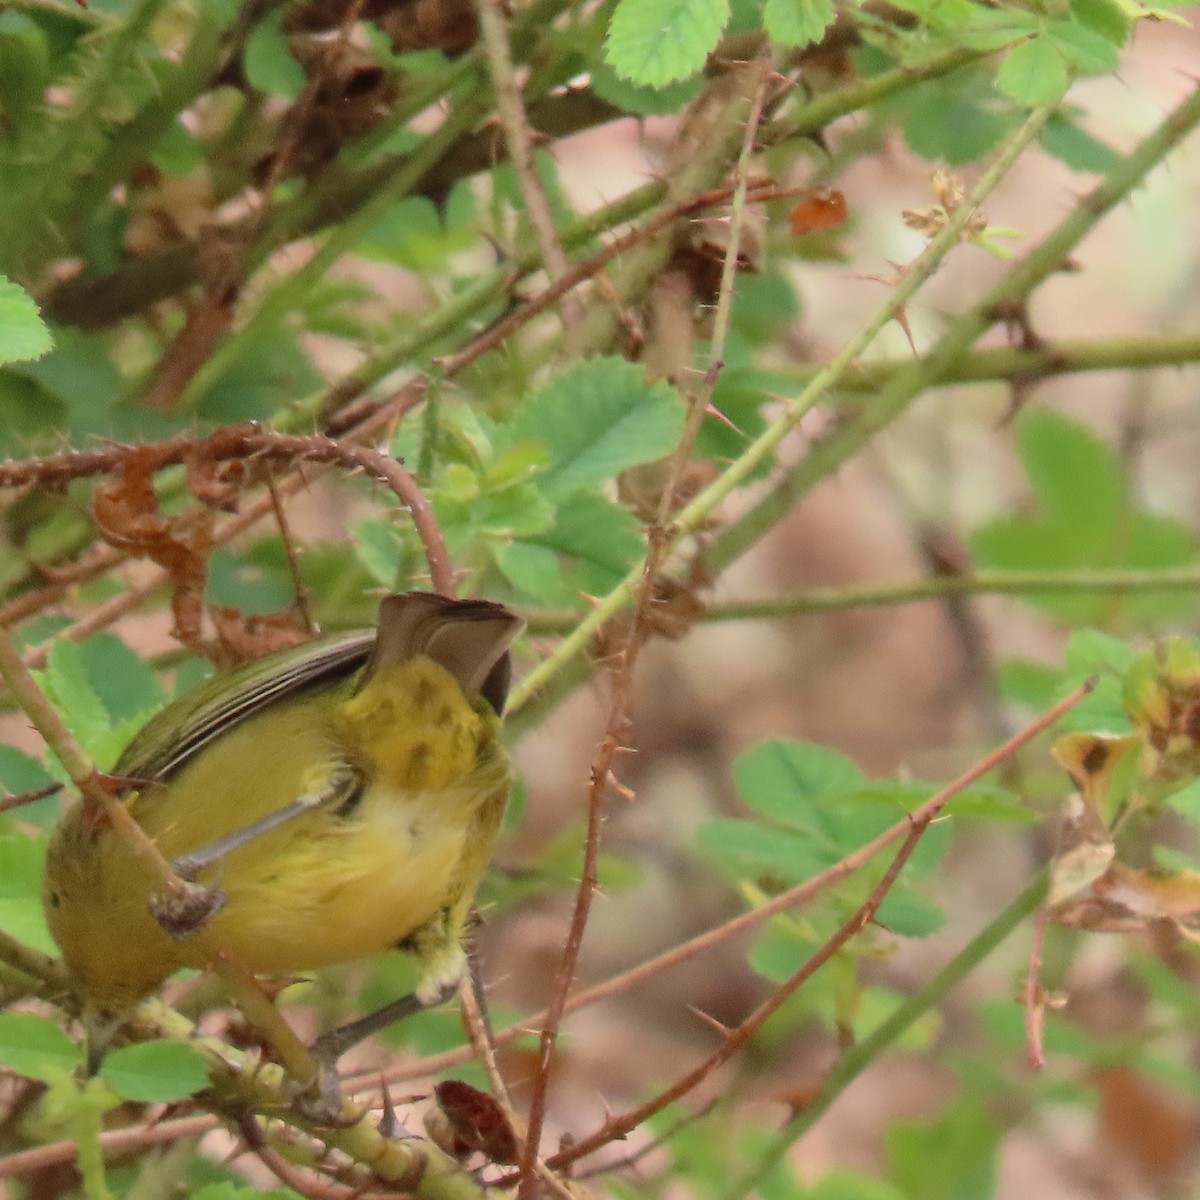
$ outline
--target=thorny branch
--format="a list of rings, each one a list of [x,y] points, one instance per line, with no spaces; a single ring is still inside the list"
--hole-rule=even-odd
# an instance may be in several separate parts
[[[435,589],[447,596],[454,593],[453,571],[445,544],[428,499],[405,468],[395,459],[375,449],[316,434],[305,436],[274,433],[250,424],[222,428],[207,436],[181,435],[163,442],[133,446],[111,446],[96,450],[74,451],[38,459],[0,463],[0,487],[61,486],[74,479],[108,474],[123,467],[136,457],[140,469],[152,473],[174,465],[202,462],[206,464],[259,459],[269,463],[293,464],[304,461],[331,463],[372,476],[390,487],[410,514],[423,546]]]

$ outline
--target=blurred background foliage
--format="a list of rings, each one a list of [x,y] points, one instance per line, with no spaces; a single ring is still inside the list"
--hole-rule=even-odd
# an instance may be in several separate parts
[[[1183,116],[1164,134],[1169,170],[1130,171],[1200,67],[1189,15],[1128,0],[985,4],[968,1],[532,0],[501,13],[510,64],[464,0],[97,0],[0,3],[0,470],[0,611],[72,731],[103,769],[149,715],[212,668],[292,636],[370,624],[379,592],[429,584],[413,524],[380,484],[326,467],[216,463],[159,471],[143,514],[184,553],[170,565],[149,535],[123,543],[93,517],[106,472],[50,468],[63,453],[202,435],[234,422],[364,441],[402,458],[431,501],[464,593],[508,601],[529,618],[517,679],[542,667],[602,599],[636,579],[692,402],[711,405],[670,505],[702,504],[666,571],[617,775],[635,797],[610,796],[580,982],[604,980],[841,862],[1093,671],[1102,682],[1066,723],[1079,734],[1136,734],[1147,669],[1133,647],[1194,629],[1200,571],[1196,196],[1200,165]],[[1050,926],[1044,950],[1047,1066],[1031,1071],[1020,1004],[1031,930],[961,958],[1064,844],[1053,825],[1071,786],[1044,738],[959,795],[927,834],[873,922],[773,1014],[736,1057],[596,1160],[616,1165],[587,1184],[603,1194],[933,1199],[1193,1196],[1200,1124],[1190,875],[1198,843],[1191,794],[1124,784],[1138,816],[1098,808],[1129,870],[1159,869],[1183,897],[1171,908],[1146,886],[1147,915],[1120,934]],[[480,956],[497,1026],[525,1020],[549,999],[580,869],[589,769],[611,716],[607,680],[625,631],[618,616],[518,699],[510,724],[522,778],[481,904]],[[877,864],[764,925],[568,1018],[550,1098],[547,1145],[659,1092],[720,1041],[705,1015],[732,1029],[850,918],[883,869]],[[202,1086],[191,1059],[117,1062],[98,1086],[72,1083],[79,1053],[18,969],[0,969],[0,1188],[34,1200],[101,1186],[69,1156],[24,1167],[29,1148],[137,1123]],[[118,1195],[237,1198],[270,1179],[220,1131],[110,1155],[108,1185]],[[0,816],[0,930],[51,954],[38,898],[44,837],[61,803],[53,796]],[[292,988],[288,1015],[309,1030],[403,991],[408,966],[389,957]],[[1029,144],[915,298],[897,289],[1005,145],[1028,129]],[[737,221],[740,249],[729,330],[712,344],[743,130],[756,97],[762,118],[742,179],[760,190]],[[0,786],[22,794],[62,777],[6,697]],[[998,310],[986,298],[1101,186],[1122,204],[1068,241]],[[452,1007],[400,1026],[361,1061],[408,1063],[463,1043]],[[560,275],[529,204],[539,193],[580,288],[534,312],[530,302]],[[798,411],[795,400],[891,297],[894,318]],[[840,1063],[907,1011],[860,1077],[809,1108]],[[504,82],[519,86],[534,150],[514,171]],[[521,1108],[537,1056],[530,1038],[507,1045],[500,1060]],[[987,336],[939,360],[941,341],[976,317]],[[906,1010],[949,961],[967,978]],[[190,586],[196,630],[182,631],[178,595]],[[703,505],[732,470],[738,487]],[[476,1063],[449,1074],[486,1084]]]

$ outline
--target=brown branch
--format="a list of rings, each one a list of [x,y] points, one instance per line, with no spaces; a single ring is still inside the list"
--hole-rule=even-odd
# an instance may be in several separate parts
[[[149,1127],[138,1126],[101,1132],[100,1145],[102,1150],[114,1154],[145,1149],[190,1137],[198,1137],[221,1127],[220,1119],[210,1113],[168,1121]],[[75,1161],[78,1153],[78,1143],[74,1140],[63,1140],[0,1157],[0,1178],[11,1178],[38,1172],[54,1166]]]
[[[423,545],[435,589],[445,595],[453,595],[454,579],[449,556],[431,505],[415,481],[397,460],[376,450],[317,434],[305,436],[280,434],[261,430],[252,423],[222,428],[207,436],[183,435],[161,442],[138,446],[115,446],[0,464],[0,487],[60,486],[72,480],[113,472],[135,452],[148,471],[157,471],[201,456],[210,461],[233,461],[254,458],[291,464],[301,461],[327,462],[362,471],[387,484],[408,510]]]
[[[937,793],[872,843],[878,848],[883,837],[890,843],[903,835],[904,841],[886,872],[858,911],[752,1014],[748,1019],[726,1036],[717,1051],[654,1098],[619,1117],[610,1117],[600,1129],[549,1160],[551,1166],[562,1167],[625,1135],[667,1105],[690,1091],[733,1055],[790,996],[871,920],[922,836],[948,802],[974,780],[1010,757],[1017,748],[1056,720],[1095,687],[1094,678],[1082,684],[1023,731],[984,758],[955,782]]]
[[[76,562],[64,567],[34,567],[48,580],[44,586],[30,591],[0,606],[0,625],[13,627],[60,601],[72,585],[91,581],[129,560],[130,554],[110,546],[91,546]],[[424,396],[424,385],[410,382],[388,397],[357,402],[349,410],[338,413],[329,434],[343,441],[367,441],[396,422],[420,403]],[[169,583],[169,575],[164,571],[103,605],[59,635],[77,641],[110,624],[133,609],[146,597]],[[268,503],[257,501],[237,516],[214,531],[213,545],[222,545],[272,511]],[[44,665],[47,646],[25,654],[26,665],[37,667]],[[296,484],[285,484],[290,490]]]
[[[56,287],[44,300],[43,312],[53,320],[86,328],[100,328],[137,313],[188,288],[197,281],[201,256],[199,244],[191,242],[181,246],[172,246],[151,257],[126,260],[109,274],[79,276]],[[331,187],[317,205],[306,194],[278,207],[265,245],[253,251],[256,258],[268,258],[270,251],[343,220],[368,202],[406,159],[407,155],[391,154],[358,170],[340,172],[336,187]],[[538,129],[556,136],[566,136],[625,116],[625,112],[586,89],[576,89],[549,97],[530,106],[530,118]],[[498,158],[494,130],[489,128],[464,134],[436,166],[431,169],[411,194],[439,200],[457,181],[493,168]],[[254,217],[244,217],[217,228],[221,237],[242,238]]]

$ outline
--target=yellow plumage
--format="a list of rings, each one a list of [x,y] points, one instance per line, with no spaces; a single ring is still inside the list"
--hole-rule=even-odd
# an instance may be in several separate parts
[[[99,1024],[119,1015],[180,967],[204,967],[216,949],[253,973],[290,973],[353,960],[396,946],[415,954],[423,970],[417,996],[429,1000],[462,976],[464,924],[503,813],[510,777],[508,759],[498,739],[509,643],[520,623],[501,607],[411,593],[386,600],[376,644],[338,642],[323,656],[320,646],[263,660],[162,713],[131,745],[115,773],[155,772],[128,800],[130,812],[170,861],[181,859],[271,818],[306,795],[315,805],[236,843],[198,871],[197,882],[219,890],[224,903],[203,925],[204,936],[171,936],[150,910],[161,881],[124,838],[82,804],[68,810],[50,842],[45,889],[46,916],[86,1010]]]

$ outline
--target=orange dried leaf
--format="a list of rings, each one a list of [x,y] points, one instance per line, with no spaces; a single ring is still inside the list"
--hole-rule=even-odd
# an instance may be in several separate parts
[[[847,206],[844,196],[839,190],[828,187],[819,187],[812,190],[812,194],[792,207],[788,215],[789,230],[796,237],[811,233],[833,229],[843,224],[847,217]]]

